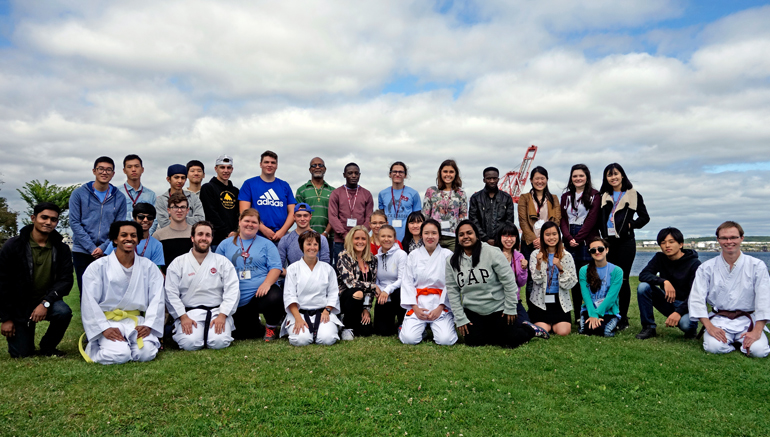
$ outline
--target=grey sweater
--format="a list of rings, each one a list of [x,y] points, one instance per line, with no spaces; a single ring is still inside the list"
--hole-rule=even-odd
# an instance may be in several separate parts
[[[201,203],[197,194],[191,192],[183,188],[183,192],[187,199],[189,209],[186,220],[188,224],[193,225],[198,222],[205,220],[205,214]],[[156,219],[157,229],[169,226],[170,223],[170,219],[168,211],[169,191],[171,190],[167,190],[156,197],[156,202],[155,206],[156,210]]]
[[[472,267],[472,258],[463,254],[460,260],[460,272],[454,270],[450,264],[451,258],[447,258],[446,277],[446,289],[454,317],[456,326],[462,326],[470,322],[463,310],[466,308],[481,315],[488,315],[502,310],[505,315],[517,315],[517,295],[518,287],[515,276],[504,254],[497,248],[482,242],[482,248],[479,262],[476,267]]]

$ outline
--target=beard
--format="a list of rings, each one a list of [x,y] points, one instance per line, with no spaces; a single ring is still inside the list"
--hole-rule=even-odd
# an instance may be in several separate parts
[[[198,253],[206,253],[209,251],[210,245],[209,243],[205,242],[194,242],[193,247],[194,251]]]

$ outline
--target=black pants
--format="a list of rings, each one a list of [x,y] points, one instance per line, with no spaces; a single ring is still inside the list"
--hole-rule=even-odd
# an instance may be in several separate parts
[[[523,324],[518,318],[514,324],[508,325],[507,320],[502,311],[497,312],[484,316],[465,308],[464,312],[472,325],[468,325],[468,334],[464,337],[466,346],[476,346],[491,345],[500,346],[508,348],[515,348],[531,340],[534,336],[535,332],[531,327]]]
[[[82,278],[84,273],[88,266],[96,260],[94,257],[89,254],[82,253],[78,252],[72,252],[73,260],[73,264],[76,274],[76,278],[79,290],[80,296],[82,299]]]
[[[610,249],[608,253],[607,261],[621,268],[623,272],[623,280],[619,295],[619,309],[623,320],[628,320],[628,312],[631,296],[629,278],[631,269],[635,258],[636,250],[635,239],[631,238],[623,240],[611,236],[608,241],[610,245]]]
[[[527,282],[525,288],[525,300],[529,305],[533,284],[530,267],[528,263],[527,270]],[[530,263],[530,258],[535,249],[533,244],[522,244],[521,248],[521,252],[527,262]]]
[[[260,313],[264,315],[267,325],[275,326],[279,327],[286,314],[283,302],[283,293],[279,286],[274,284],[270,288],[267,294],[259,298],[255,297],[250,300],[248,304],[238,308],[233,316],[233,321],[236,329],[232,332],[235,339],[243,339],[258,338],[264,335],[265,329],[260,320]]]
[[[361,322],[361,317],[364,307],[364,303],[363,299],[355,299],[352,294],[363,290],[355,289],[345,289],[340,295],[341,312],[343,316],[343,323],[346,329],[352,329],[355,336],[371,336],[373,332],[373,328],[372,323],[363,326]]]
[[[373,324],[374,334],[381,336],[390,336],[398,334],[398,328],[403,322],[406,311],[406,309],[402,308],[400,302],[400,289],[395,289],[390,295],[391,301],[384,304],[377,304],[375,307],[375,315]]]
[[[72,312],[69,306],[64,302],[60,300],[51,304],[46,315],[46,319],[50,324],[40,343],[40,349],[43,353],[53,351],[60,343],[69,325],[72,316]],[[15,336],[7,338],[9,355],[13,358],[19,358],[33,355],[35,351],[35,347],[34,343],[36,324],[27,318],[19,320],[13,320],[15,329]]]
[[[582,303],[582,294],[579,280],[571,291],[572,300],[573,304],[573,312],[575,320],[575,324],[579,326],[580,322],[580,314]],[[592,261],[581,261],[575,260],[576,274],[579,276],[580,269]]]

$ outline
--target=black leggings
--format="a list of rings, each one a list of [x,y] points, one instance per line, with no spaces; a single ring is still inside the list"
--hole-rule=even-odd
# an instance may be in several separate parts
[[[630,273],[636,254],[636,246],[635,239],[631,238],[624,240],[614,237],[610,237],[608,241],[610,246],[607,257],[607,261],[621,268],[623,272],[623,280],[619,295],[619,310],[623,320],[629,320],[627,318],[631,295],[629,279]]]
[[[398,328],[403,322],[406,311],[401,305],[400,300],[400,289],[395,289],[390,295],[390,301],[383,304],[377,304],[375,307],[375,315],[373,324],[374,334],[381,336],[390,336],[398,334]],[[394,318],[396,322],[394,325]]]
[[[575,324],[579,326],[580,322],[580,315],[582,304],[582,293],[579,280],[571,291],[572,300],[573,304],[573,312],[575,320]],[[576,273],[579,279],[579,273],[582,267],[583,267],[592,261],[581,261],[575,260]]]
[[[372,322],[364,326],[361,322],[362,313],[364,308],[364,303],[363,299],[357,299],[352,296],[361,289],[346,289],[341,292],[340,297],[341,312],[343,316],[343,323],[346,329],[352,329],[355,336],[371,336],[373,332],[373,327]]]
[[[232,332],[235,339],[243,339],[258,338],[264,335],[265,329],[260,320],[260,312],[264,315],[266,323],[269,325],[279,327],[286,314],[283,302],[283,293],[278,285],[273,284],[266,295],[259,298],[255,297],[250,300],[246,305],[238,308],[233,316],[233,321],[236,329]]]
[[[468,325],[468,334],[464,336],[466,346],[475,346],[494,345],[509,348],[514,348],[528,342],[534,337],[535,333],[534,329],[527,325],[523,324],[521,320],[517,319],[515,323],[510,326],[507,322],[507,317],[504,317],[502,311],[497,312],[484,316],[465,308],[464,309],[465,314],[472,325]]]

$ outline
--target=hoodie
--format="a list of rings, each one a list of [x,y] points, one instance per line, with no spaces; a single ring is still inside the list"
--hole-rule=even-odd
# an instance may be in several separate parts
[[[110,243],[108,239],[110,225],[114,222],[126,219],[127,214],[126,197],[113,185],[109,185],[108,192],[103,203],[96,195],[93,190],[93,180],[74,190],[69,201],[69,214],[70,226],[73,232],[73,252],[90,254],[98,247],[104,252]]]
[[[681,315],[685,315],[689,312],[688,305],[689,296],[697,269],[701,264],[696,251],[691,249],[683,249],[684,256],[672,262],[664,253],[660,252],[656,253],[639,275],[639,281],[654,285],[662,289],[666,280],[672,283],[676,293],[675,300],[681,302],[677,307],[675,311]]]
[[[406,263],[408,256],[405,251],[400,248],[398,244],[394,244],[385,254],[380,246],[376,255],[378,266],[378,273],[376,279],[376,284],[383,291],[389,295],[401,288],[401,282],[405,275]]]

